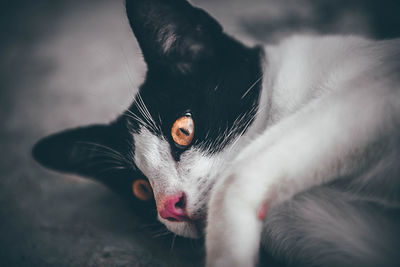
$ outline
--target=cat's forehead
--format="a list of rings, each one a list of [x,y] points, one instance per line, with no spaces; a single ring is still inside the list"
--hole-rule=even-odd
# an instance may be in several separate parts
[[[190,73],[174,72],[167,68],[150,68],[140,89],[140,93],[145,102],[157,111],[157,108],[162,109],[161,116],[175,116],[186,110],[191,110],[197,113],[201,113],[206,116],[209,115],[213,118],[224,117],[236,117],[242,114],[244,110],[248,110],[257,100],[261,82],[261,53],[256,49],[252,50],[248,49],[241,49],[236,53],[229,54],[215,60],[219,63],[208,65],[207,68]],[[241,48],[241,44],[233,43]],[[249,89],[253,90],[249,95]]]

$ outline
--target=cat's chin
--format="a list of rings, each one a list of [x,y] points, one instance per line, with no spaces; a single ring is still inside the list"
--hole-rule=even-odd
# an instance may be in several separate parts
[[[166,226],[169,231],[173,232],[173,233],[183,237],[196,239],[201,237],[201,235],[202,231],[201,231],[196,223],[197,222],[191,221],[175,222],[171,222],[161,218],[158,219]]]

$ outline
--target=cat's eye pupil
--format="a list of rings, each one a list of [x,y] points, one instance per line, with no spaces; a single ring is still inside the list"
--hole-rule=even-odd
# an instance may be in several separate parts
[[[143,184],[140,185],[141,190],[145,193],[149,192],[148,191],[145,185]]]
[[[187,130],[183,128],[179,128],[180,131],[187,136],[191,135],[190,134],[188,130],[187,132]]]

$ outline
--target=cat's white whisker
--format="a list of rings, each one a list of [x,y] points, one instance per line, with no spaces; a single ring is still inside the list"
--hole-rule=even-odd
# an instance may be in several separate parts
[[[147,114],[145,114],[145,112],[143,108],[140,100],[141,98],[140,94],[139,92],[136,96],[135,102],[134,103],[137,108],[139,112],[143,117],[144,120],[150,125],[151,125],[151,123],[147,116]]]
[[[172,233],[170,231],[166,230],[164,230],[164,231],[158,234],[153,235],[154,238],[164,237],[165,236],[172,235]]]
[[[135,101],[135,104],[138,109],[139,113],[143,116],[144,120],[148,123],[144,124],[150,127],[150,128],[154,130],[155,128],[152,122],[148,117],[142,106],[140,99],[140,95],[138,93],[137,100],[139,101]]]
[[[177,235],[175,234],[173,234],[172,241],[171,242],[170,253],[172,253],[174,247],[175,241]]]
[[[241,99],[243,99],[257,84],[258,83],[262,80],[263,76],[262,74],[252,85],[248,88],[242,96]]]
[[[133,112],[129,111],[131,113],[129,114],[123,114],[126,116],[133,119],[143,126],[151,128],[151,127],[148,123],[144,121],[139,117],[135,114]]]
[[[126,167],[120,166],[111,166],[113,167],[103,168],[105,169],[100,169],[95,171],[96,175],[101,175],[110,171],[118,170],[122,170],[126,169]]]
[[[220,85],[220,82],[218,82],[214,89],[214,92],[217,91]]]
[[[156,132],[161,132],[161,131],[160,127],[156,124],[152,116],[144,102],[140,92],[138,92],[137,97],[138,101],[134,103],[137,103],[138,105],[137,106],[144,117],[149,123]]]
[[[234,150],[235,150],[238,143],[241,140],[244,133],[248,128],[249,126],[254,120],[261,111],[264,108],[258,109],[255,113],[254,111],[256,108],[256,106],[253,106],[251,110],[247,113],[249,114],[254,112],[254,114],[249,118],[247,122],[244,126],[242,130],[237,136],[237,137],[233,142],[228,149],[228,154],[232,154]],[[235,159],[231,159],[232,161]],[[242,123],[242,121],[239,122]]]
[[[82,145],[87,145],[87,147],[86,149],[97,152],[101,152],[102,154],[107,155],[121,161],[126,162],[127,160],[121,153],[114,149],[108,146],[93,142],[82,141],[78,141],[75,143]]]
[[[128,80],[130,84],[132,87],[135,86],[133,77],[132,76],[130,72],[129,64],[128,59],[126,55],[125,51],[122,46],[121,44],[120,47],[120,48],[122,52],[124,60],[125,60],[125,64],[124,66],[125,72],[128,78]]]
[[[124,167],[126,166],[122,163],[118,161],[114,160],[100,159],[102,160],[95,160],[89,163],[85,164],[86,167],[92,167],[98,165],[102,165],[106,164],[109,165],[113,165],[117,167]]]

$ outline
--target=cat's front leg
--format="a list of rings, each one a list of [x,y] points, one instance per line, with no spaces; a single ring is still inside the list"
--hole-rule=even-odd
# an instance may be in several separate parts
[[[285,171],[286,165],[279,162],[271,156],[264,155],[261,157],[246,161],[242,161],[217,187],[212,196],[209,206],[209,211],[206,235],[207,266],[211,267],[246,266],[255,266],[257,262],[263,220],[267,215],[267,210],[269,206],[279,202],[293,194],[290,188],[283,190],[276,181],[285,179]],[[260,172],[262,164],[264,170]]]
[[[258,253],[262,224],[256,215],[257,201],[253,203],[246,195],[248,189],[243,191],[242,182],[246,178],[239,173],[235,173],[230,175],[221,183],[217,187],[213,195],[209,204],[209,212],[206,236],[207,267],[239,267],[254,266],[256,262]],[[263,198],[260,194],[259,199]]]

